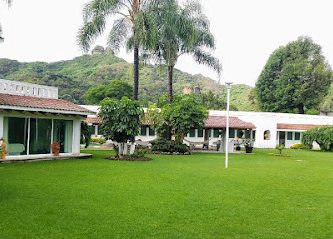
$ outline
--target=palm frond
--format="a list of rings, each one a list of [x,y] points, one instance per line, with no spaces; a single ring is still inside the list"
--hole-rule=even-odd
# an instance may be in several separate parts
[[[96,16],[90,21],[85,23],[83,27],[79,29],[78,39],[78,43],[82,49],[86,52],[89,50],[91,44],[95,38],[99,35],[101,35],[105,28],[105,17],[103,16]]]
[[[194,60],[200,64],[202,64],[212,68],[213,69],[220,75],[222,70],[222,66],[219,60],[211,54],[200,49],[197,49],[193,52]]]
[[[108,45],[113,48],[112,49],[116,51],[120,49],[121,46],[123,46],[125,40],[128,36],[131,28],[131,24],[128,19],[124,17],[116,20],[115,21],[111,30],[108,37]]]

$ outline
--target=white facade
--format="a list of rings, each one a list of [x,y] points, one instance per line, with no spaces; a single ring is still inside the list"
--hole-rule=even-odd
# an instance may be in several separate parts
[[[316,125],[320,126],[325,125],[333,125],[333,117],[328,116],[310,115],[295,114],[283,113],[259,112],[253,112],[231,111],[229,116],[235,116],[245,121],[253,123],[256,127],[255,140],[254,147],[261,148],[275,148],[279,141],[280,132],[292,132],[293,136],[292,140],[287,139],[288,134],[285,133],[285,145],[288,149],[291,145],[302,142],[300,140],[295,140],[295,133],[298,132],[302,133],[307,130],[289,129],[278,129],[278,124],[284,124],[307,125]],[[209,114],[212,115],[224,115],[227,113],[224,111],[210,111]],[[264,140],[264,131],[270,131],[270,139]]]
[[[52,155],[51,143],[58,142],[60,146],[60,153],[71,156],[80,155],[80,147],[81,123],[90,112],[72,103],[58,100],[58,88],[33,84],[4,80],[0,80],[0,140],[2,137],[6,145],[7,159],[17,159],[42,156],[43,155]],[[66,108],[61,105],[66,103]]]
[[[234,116],[246,122],[254,123],[255,127],[254,132],[251,138],[255,139],[254,143],[254,147],[259,148],[275,148],[277,144],[284,143],[287,149],[288,148],[293,145],[301,142],[302,133],[307,130],[291,129],[278,129],[278,124],[310,125],[316,125],[320,126],[325,125],[333,125],[333,117],[327,116],[294,114],[284,113],[256,112],[230,111],[230,116]],[[185,143],[189,142],[198,144],[203,143],[203,141],[205,130],[199,136],[199,131],[195,129],[194,137],[187,136],[185,139]],[[216,136],[214,138],[214,130],[210,129],[209,145],[215,145],[222,139]],[[225,116],[227,112],[214,110],[209,112],[209,116]],[[137,138],[143,141],[152,141],[157,137],[139,135]],[[269,131],[269,138],[264,140],[264,135],[265,131]],[[237,137],[237,130],[234,135]],[[285,142],[281,142],[283,138]],[[231,137],[230,141],[233,141]]]

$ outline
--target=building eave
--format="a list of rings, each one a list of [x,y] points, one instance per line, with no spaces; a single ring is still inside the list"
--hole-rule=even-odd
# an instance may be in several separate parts
[[[26,107],[18,106],[4,105],[0,105],[0,109],[7,110],[21,111],[36,112],[42,112],[56,114],[76,115],[83,116],[94,115],[94,113],[92,112],[86,112],[72,111],[64,110],[48,109],[44,108]]]

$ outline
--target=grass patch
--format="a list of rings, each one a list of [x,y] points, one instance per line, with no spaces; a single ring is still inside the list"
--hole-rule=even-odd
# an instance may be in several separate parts
[[[57,161],[49,161],[30,163],[0,164],[0,238],[148,238],[279,238],[283,239],[308,238],[333,238],[333,153],[284,150],[290,157],[276,157],[269,154],[277,150],[262,150],[254,149],[255,154],[247,155],[231,155],[228,170],[224,169],[224,155],[199,153],[192,155],[150,155],[154,160],[145,163],[139,162],[113,161],[103,159],[111,153],[107,151],[84,151],[95,154],[93,159]]]

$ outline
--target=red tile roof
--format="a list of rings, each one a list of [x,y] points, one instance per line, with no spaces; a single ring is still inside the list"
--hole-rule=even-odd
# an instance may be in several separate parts
[[[205,123],[205,128],[226,128],[226,116],[209,116]],[[243,121],[237,117],[229,117],[229,126],[230,128],[243,129],[252,129],[256,128],[254,124],[247,122]]]
[[[63,111],[67,111],[79,113],[83,113],[81,114],[83,115],[94,113],[71,102],[61,99],[41,98],[37,97],[25,96],[5,94],[0,93],[0,104],[1,108],[8,107],[9,110],[11,108],[9,107],[14,107],[33,108],[40,109],[40,111],[50,110]],[[25,110],[29,111],[29,109]]]
[[[281,129],[298,130],[307,130],[318,127],[323,127],[326,125],[321,125],[305,124],[288,124],[278,123],[277,125],[277,129]]]
[[[101,118],[98,116],[88,116],[85,121],[85,122],[89,124],[98,125],[102,123],[102,118]]]

